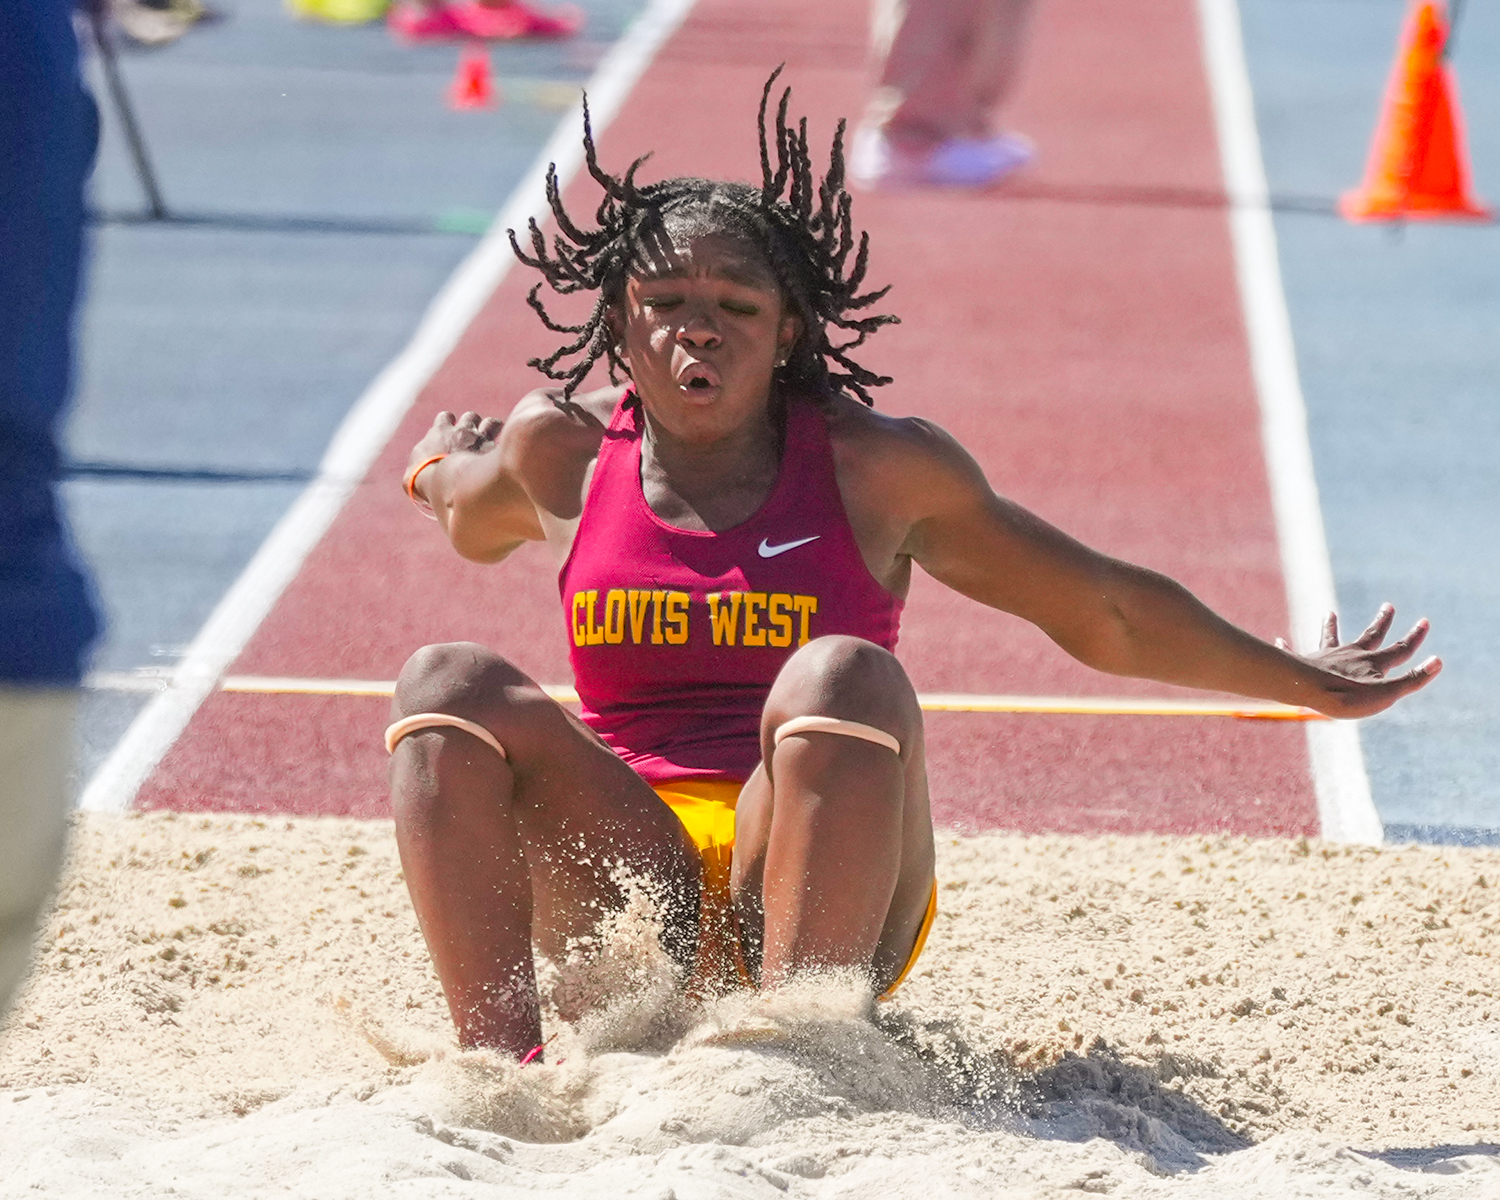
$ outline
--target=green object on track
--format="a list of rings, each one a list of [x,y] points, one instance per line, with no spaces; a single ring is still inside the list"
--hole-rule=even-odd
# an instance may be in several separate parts
[[[494,220],[494,213],[476,209],[455,208],[441,211],[433,218],[433,229],[438,232],[482,235],[487,232]]]
[[[287,10],[299,19],[331,24],[364,24],[382,19],[390,6],[390,0],[284,0]]]

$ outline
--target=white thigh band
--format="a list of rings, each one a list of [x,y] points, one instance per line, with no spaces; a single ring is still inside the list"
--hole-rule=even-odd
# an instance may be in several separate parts
[[[385,730],[385,742],[388,753],[393,753],[396,746],[404,737],[421,730],[445,727],[452,727],[469,733],[494,749],[502,759],[508,759],[506,752],[494,735],[486,728],[470,720],[442,713],[430,712],[411,715],[394,722]]]
[[[781,725],[776,731],[773,741],[777,745],[788,736],[809,732],[823,732],[854,737],[886,747],[900,755],[901,751],[900,741],[888,732],[863,723],[824,716],[811,715],[794,718]]]

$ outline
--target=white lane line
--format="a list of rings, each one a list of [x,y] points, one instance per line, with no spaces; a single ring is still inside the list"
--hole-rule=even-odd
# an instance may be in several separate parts
[[[171,686],[172,674],[171,669],[139,668],[133,671],[97,671],[89,673],[83,680],[83,687],[88,690],[152,693],[164,691]]]
[[[1125,715],[1223,717],[1270,720],[1321,721],[1327,719],[1310,709],[1256,700],[1208,700],[1125,697],[946,693],[926,693],[917,697],[924,711],[947,712],[1070,715]],[[394,694],[395,680],[227,675],[219,682],[219,690],[239,694],[389,697]],[[84,684],[97,690],[156,691],[173,685],[170,679],[158,672],[92,674]],[[542,688],[552,699],[571,704],[579,700],[572,685],[542,684]]]
[[[1279,267],[1277,247],[1236,0],[1199,0],[1206,68],[1212,92],[1242,304],[1262,421],[1262,434],[1293,632],[1307,646],[1328,612],[1337,610],[1336,594],[1319,499],[1292,333]],[[1357,725],[1352,722],[1309,722],[1307,736],[1322,835],[1331,841],[1382,844],[1383,828],[1373,802]]]
[[[447,356],[514,262],[504,230],[548,215],[544,184],[548,162],[556,162],[559,180],[565,187],[583,163],[580,102],[564,118],[489,230],[432,301],[407,347],[378,375],[342,421],[320,463],[318,474],[285,514],[194,638],[168,686],[148,703],[91,778],[79,801],[81,809],[123,812],[299,570],[401,422],[419,392]],[[658,50],[689,13],[695,0],[650,0],[643,12],[603,59],[587,86],[595,134],[605,130]]]

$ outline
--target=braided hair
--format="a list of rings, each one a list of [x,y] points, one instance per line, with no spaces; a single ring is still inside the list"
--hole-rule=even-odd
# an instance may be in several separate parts
[[[607,317],[623,300],[627,273],[671,243],[669,228],[692,234],[722,233],[759,248],[805,329],[784,366],[776,370],[778,383],[820,396],[844,390],[873,406],[868,389],[892,382],[848,357],[879,327],[899,321],[894,315],[857,315],[885,296],[889,287],[860,294],[868,262],[868,233],[853,237],[850,196],[844,188],[844,120],[834,135],[829,172],[818,182],[809,154],[806,118],[791,127],[786,120],[791,88],[784,89],[776,112],[774,167],[767,125],[769,101],[781,67],[765,83],[759,109],[761,186],[683,176],[641,186],[634,179],[646,156],[636,159],[621,178],[608,174],[598,164],[586,96],[584,102],[584,145],[589,172],[604,190],[593,231],[579,228],[563,207],[555,165],[549,166],[545,191],[559,230],[550,247],[534,218],[529,223],[531,254],[522,249],[513,230],[507,231],[517,257],[544,277],[529,290],[528,302],[547,329],[571,337],[553,353],[528,363],[563,385],[568,399],[602,357],[612,382],[619,383],[617,371],[628,373]],[[589,317],[578,326],[554,322],[539,296],[544,282],[558,295],[594,290],[598,295]]]

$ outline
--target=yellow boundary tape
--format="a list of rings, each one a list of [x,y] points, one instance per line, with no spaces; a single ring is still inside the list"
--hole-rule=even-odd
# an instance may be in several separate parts
[[[1254,700],[1185,700],[1106,697],[1029,696],[995,694],[933,693],[918,696],[925,711],[1014,714],[1184,716],[1293,721],[1326,720],[1312,709]],[[224,678],[220,687],[225,692],[262,694],[333,695],[389,698],[394,692],[394,680],[325,679],[231,675]],[[543,685],[547,695],[563,703],[578,702],[577,692],[569,685]]]

